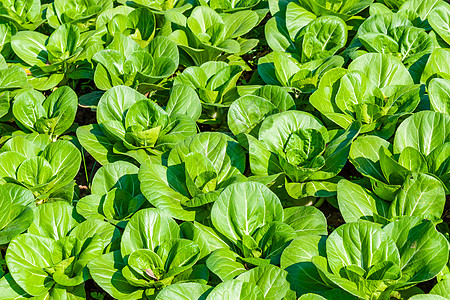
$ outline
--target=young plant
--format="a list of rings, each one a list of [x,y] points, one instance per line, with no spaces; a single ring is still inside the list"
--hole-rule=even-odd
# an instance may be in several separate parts
[[[308,293],[317,293],[327,298],[334,297],[341,299],[379,299],[400,298],[403,293],[406,295],[414,290],[408,291],[410,287],[430,279],[437,275],[445,265],[448,258],[448,245],[445,237],[435,229],[434,223],[414,216],[406,216],[396,221],[392,222],[381,228],[379,224],[364,221],[344,224],[332,232],[328,238],[312,235],[294,240],[284,251],[281,258],[281,267],[287,271],[292,279],[291,286],[297,292],[297,296]]]
[[[174,218],[187,221],[196,220],[202,221],[209,217],[211,206],[224,188],[234,182],[247,180],[244,175],[246,158],[243,148],[232,138],[222,133],[204,132],[186,139],[178,144],[169,152],[167,160],[164,164],[158,163],[143,165],[139,171],[142,192],[149,202],[156,207],[164,211]]]
[[[180,229],[176,222],[164,212],[154,208],[147,208],[139,211],[132,217],[125,228],[121,242],[121,250],[110,252],[101,256],[97,259],[90,262],[88,266],[91,275],[95,281],[99,285],[113,297],[119,299],[132,299],[153,298],[165,287],[178,282],[200,281],[205,284],[209,278],[208,273],[203,272],[204,266],[194,266],[199,258],[200,252],[199,246],[194,242],[181,238]],[[205,274],[205,276],[191,277],[191,275]]]
[[[197,129],[195,121],[185,113],[185,108],[173,104],[167,105],[168,112],[164,110],[154,102],[138,92],[126,86],[116,86],[104,93],[97,106],[97,124],[87,125],[77,128],[77,136],[82,146],[102,164],[122,159],[136,161],[141,164],[150,161],[158,160],[158,156],[174,147],[179,142],[196,133]],[[185,86],[185,97],[191,97],[194,92]],[[171,102],[177,100],[172,98]]]
[[[114,40],[105,50],[101,50],[92,57],[92,60],[97,63],[95,70],[94,79],[96,86],[103,91],[119,85],[129,86],[133,88],[143,89],[144,88],[147,92],[163,88],[164,81],[176,71],[178,64],[178,50],[176,44],[166,37],[157,37],[150,42],[147,50],[143,49],[134,41],[130,38],[121,34],[116,36]],[[128,45],[125,48],[123,44]]]
[[[354,122],[343,132],[334,133],[329,131],[314,117],[308,113],[297,111],[286,111],[268,117],[263,121],[259,130],[258,139],[248,134],[245,135],[249,147],[250,167],[253,175],[256,175],[257,179],[268,184],[273,184],[277,179],[283,181],[281,193],[286,192],[300,203],[311,200],[307,197],[329,197],[336,194],[336,184],[339,179],[337,175],[342,169],[347,161],[351,144],[358,134],[360,129],[358,122]],[[280,194],[280,198],[287,198]]]
[[[245,54],[256,46],[259,40],[254,39],[243,39],[239,40],[236,39],[246,34],[256,26],[258,21],[258,15],[253,11],[239,11],[234,13],[221,15],[214,10],[206,6],[196,6],[192,11],[185,24],[179,25],[174,25],[174,30],[169,36],[182,50],[180,63],[185,66],[200,66],[209,61],[216,61],[222,56],[226,57],[233,54],[238,55]]]
[[[415,114],[406,119],[398,128],[395,136],[393,145],[387,141],[375,136],[366,136],[358,138],[352,145],[350,153],[350,161],[361,174],[369,178],[374,192],[382,199],[392,201],[402,185],[411,172],[419,172],[429,174],[441,180],[446,187],[447,194],[449,193],[450,171],[449,167],[450,135],[446,130],[450,125],[450,116],[436,112],[424,111]],[[424,126],[421,124],[429,124]]]
[[[61,198],[72,201],[74,184],[73,180],[79,170],[81,162],[81,155],[79,150],[69,141],[62,141],[51,142],[47,135],[42,135],[32,134],[30,135],[19,135],[10,139],[4,144],[0,150],[0,163],[2,166],[0,173],[0,180],[4,182],[11,182],[25,187],[33,193],[38,203],[54,200]]]
[[[201,120],[202,123],[219,124],[224,122],[225,114],[224,110],[229,107],[232,102],[236,99],[236,84],[243,71],[242,67],[235,65],[229,65],[224,62],[215,62],[211,61],[198,66],[187,67],[182,73],[175,77],[174,85],[184,85],[189,86],[196,90],[202,103],[203,108]]]
[[[102,221],[94,222],[86,222],[79,224],[72,217],[72,206],[65,202],[59,201],[54,203],[47,203],[39,206],[35,212],[35,217],[33,222],[26,233],[14,238],[7,249],[6,260],[10,273],[15,282],[29,295],[44,298],[57,298],[61,297],[68,298],[85,298],[84,282],[90,278],[86,266],[90,261],[99,257],[112,240],[114,235],[115,227]]]
[[[387,139],[394,134],[398,120],[402,117],[414,111],[420,102],[420,85],[413,85],[413,80],[407,69],[393,55],[369,53],[359,57],[350,64],[348,69],[336,68],[329,71],[322,77],[318,89],[311,95],[310,102],[324,117],[342,128],[346,128],[356,120],[362,123],[361,133],[371,133]]]
[[[200,245],[207,245],[211,243],[214,248],[202,247],[202,257],[207,256],[206,264],[211,272],[215,273],[222,281],[230,280],[249,269],[270,264],[279,265],[281,254],[293,239],[306,233],[326,234],[326,220],[322,213],[313,207],[294,207],[283,210],[281,203],[277,196],[261,183],[253,182],[244,182],[231,185],[224,189],[215,202],[211,211],[212,228],[208,229],[204,226],[183,224],[183,234],[193,238]],[[221,239],[223,247],[216,247],[217,243],[212,241]]]
[[[88,220],[95,219],[105,220],[119,227],[124,228],[131,216],[139,210],[146,206],[147,202],[140,190],[140,184],[138,178],[138,167],[130,163],[122,161],[106,164],[99,169],[93,178],[91,190],[91,194],[84,197],[77,202],[76,211]]]
[[[15,98],[13,108],[13,114],[17,124],[26,132],[35,132],[39,134],[45,134],[49,136],[51,140],[57,140],[59,136],[63,134],[70,129],[74,121],[78,106],[78,98],[75,92],[66,85],[57,89],[46,98],[43,94],[33,89],[20,92]]]
[[[65,24],[58,27],[49,37],[41,33],[34,31],[20,31],[10,39],[13,51],[25,64],[21,65],[31,73],[28,79],[35,89],[42,90],[47,90],[57,86],[61,82],[76,73],[77,67],[84,63],[84,47],[88,39],[82,37],[77,26],[72,24]]]

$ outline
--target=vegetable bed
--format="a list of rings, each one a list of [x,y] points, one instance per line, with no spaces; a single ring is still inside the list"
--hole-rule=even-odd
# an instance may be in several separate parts
[[[239,1],[217,0],[116,0],[0,0],[0,299],[91,299],[204,300],[437,299],[450,299],[450,15],[450,4],[442,0],[251,0]]]

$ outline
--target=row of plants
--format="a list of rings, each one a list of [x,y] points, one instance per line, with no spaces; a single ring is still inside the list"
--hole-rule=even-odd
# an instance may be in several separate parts
[[[450,183],[450,4],[442,0],[367,0],[225,1],[0,0],[0,231],[0,294],[2,299],[263,299],[273,300],[368,299],[450,299],[450,278],[448,208]],[[330,212],[343,221],[330,219]]]

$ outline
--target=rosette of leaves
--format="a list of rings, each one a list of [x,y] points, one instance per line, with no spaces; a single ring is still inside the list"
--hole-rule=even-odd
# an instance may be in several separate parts
[[[417,172],[429,174],[439,179],[445,184],[447,195],[450,189],[450,171],[449,167],[450,157],[450,133],[446,130],[450,125],[450,116],[436,112],[424,111],[411,116],[401,123],[396,132],[393,145],[387,141],[375,136],[366,136],[358,138],[353,144],[350,153],[350,161],[362,175],[370,179],[374,193],[384,200],[393,200],[400,188],[411,172]]]
[[[246,34],[256,26],[258,22],[258,16],[256,12],[246,10],[228,14],[221,15],[211,8],[204,6],[196,6],[192,11],[186,22],[180,25],[173,24],[174,30],[169,36],[181,48],[180,63],[185,66],[199,66],[209,61],[213,61],[224,58],[230,55],[242,55],[248,52],[258,44],[258,39],[245,39],[240,37]]]
[[[50,139],[55,140],[61,135],[71,128],[74,121],[78,106],[78,98],[75,92],[70,87],[64,86],[53,91],[47,98],[41,93],[33,89],[21,91],[15,98],[13,108],[13,114],[16,122],[19,127],[26,132],[34,132],[48,135]]]
[[[287,279],[287,272],[274,265],[264,265],[252,269],[240,275],[235,279],[222,282],[214,287],[205,284],[197,283],[189,283],[189,282],[173,284],[163,289],[157,296],[155,300],[171,299],[175,299],[181,295],[189,299],[223,300],[236,299],[234,300],[283,299],[295,299],[295,294],[290,288]]]
[[[11,45],[14,52],[23,62],[22,66],[28,71],[28,81],[36,90],[48,90],[60,84],[63,79],[81,77],[86,79],[90,79],[90,75],[85,72],[77,72],[77,68],[84,64],[85,55],[84,46],[89,39],[81,37],[78,27],[72,24],[65,24],[58,27],[49,37],[41,33],[34,31],[20,31],[11,38]]]
[[[1,80],[0,85],[0,120],[11,119],[11,102],[12,98],[16,95],[19,90],[27,86],[27,76],[25,70],[18,66],[8,66],[3,56],[0,55],[0,76]]]
[[[294,286],[298,295],[310,292],[324,294],[339,290],[347,296],[341,295],[342,299],[354,297],[361,299],[379,299],[400,298],[403,293],[408,294],[407,289],[417,284],[431,279],[441,271],[448,258],[448,246],[445,237],[437,231],[431,221],[412,216],[406,216],[383,227],[369,222],[358,222],[344,224],[333,231],[325,241],[319,237],[309,236],[309,241],[299,239],[292,242],[284,251],[281,258],[281,267],[287,270],[294,282],[299,285]],[[328,294],[327,299],[332,295]],[[303,284],[308,282],[312,284]]]
[[[198,114],[194,111],[188,112],[182,104],[177,106],[176,102],[183,103],[198,100],[193,90],[188,87],[180,87],[179,93],[173,95],[182,95],[179,99],[174,96],[170,98],[165,111],[154,102],[138,92],[126,86],[117,86],[110,89],[101,97],[97,107],[97,124],[85,125],[77,129],[77,136],[82,146],[98,161],[102,164],[119,160],[130,160],[142,163],[156,159],[160,155],[173,147],[179,142],[190,136],[194,135],[197,131],[197,127],[191,113]],[[181,100],[188,98],[185,102]]]
[[[260,75],[266,83],[296,88],[303,92],[311,92],[316,88],[320,78],[325,71],[333,68],[342,66],[344,63],[344,58],[334,55],[346,45],[347,39],[347,30],[346,25],[340,18],[332,16],[327,16],[310,19],[306,19],[304,23],[297,21],[304,16],[299,12],[295,11],[291,13],[287,13],[286,18],[274,17],[267,22],[265,28],[265,33],[268,45],[274,52],[267,55],[259,59],[258,64],[258,71]]]
[[[236,65],[229,65],[225,62],[217,62],[211,61],[205,63],[200,66],[192,66],[185,69],[182,73],[175,77],[174,81],[174,85],[184,85],[192,87],[198,93],[203,108],[200,122],[211,124],[219,124],[223,123],[226,116],[224,109],[229,107],[233,101],[237,98],[237,91],[236,84],[243,71],[243,67]]]
[[[140,191],[140,183],[138,179],[138,167],[130,163],[122,161],[109,163],[101,167],[96,173],[93,179],[91,189],[91,194],[82,198],[77,202],[76,209],[78,213],[88,220],[93,219],[105,220],[119,227],[124,228],[127,222],[133,214],[146,205],[147,201]]]
[[[200,246],[202,258],[207,256],[206,263],[207,267],[223,281],[230,280],[252,268],[269,264],[279,265],[281,253],[295,237],[307,234],[327,234],[326,227],[326,220],[323,214],[314,207],[292,207],[284,210],[278,197],[263,184],[255,182],[243,182],[233,184],[225,188],[214,203],[211,212],[211,228],[196,222],[192,223],[187,222],[182,225],[183,236],[192,239]]]
[[[227,114],[228,127],[235,136],[244,133],[257,137],[260,125],[265,118],[273,114],[293,109],[295,109],[295,103],[292,97],[285,88],[277,86],[266,85],[258,88],[250,94],[243,95],[232,103]]]
[[[364,21],[358,29],[357,33],[345,53],[353,58],[361,55],[367,52],[372,52],[392,55],[399,59],[411,72],[415,79],[419,79],[421,74],[417,74],[416,68],[422,61],[426,62],[427,58],[426,56],[432,52],[434,48],[434,42],[431,36],[422,28],[415,27],[406,17],[399,14],[395,14],[389,11],[389,12],[381,14],[377,12]]]
[[[54,299],[85,298],[84,282],[90,278],[86,265],[92,260],[100,256],[113,239],[115,229],[113,225],[98,220],[78,224],[72,217],[72,206],[65,202],[59,201],[40,205],[35,211],[35,217],[27,233],[18,236],[12,240],[8,247],[6,255],[6,262],[11,275],[17,285],[31,296]]]
[[[44,135],[31,134],[27,136],[18,135],[10,139],[4,144],[0,150],[0,163],[2,166],[0,173],[0,180],[3,182],[11,182],[25,187],[31,191],[39,202],[44,202],[50,200],[64,199],[70,201],[72,200],[74,189],[74,178],[78,172],[81,162],[81,156],[80,152],[73,143],[63,140],[51,142],[48,136]]]
[[[365,220],[382,224],[386,224],[390,222],[401,218],[405,216],[414,216],[433,221],[435,224],[441,222],[442,215],[444,211],[445,201],[445,187],[439,180],[428,174],[411,172],[407,177],[396,194],[392,202],[380,198],[370,190],[359,185],[346,180],[339,181],[337,188],[337,198],[340,212],[347,223]]]
[[[41,6],[41,0],[6,0],[0,2],[0,18],[13,22],[20,30],[34,30],[38,27],[45,21],[42,17],[42,12],[46,5]]]
[[[109,9],[100,14],[96,22],[96,26],[97,30],[105,29],[107,33],[105,37],[107,43],[110,43],[116,35],[121,34],[130,37],[143,48],[145,48],[155,36],[156,28],[156,21],[155,16],[151,10],[143,7],[135,9],[127,6],[121,6]]]
[[[286,111],[267,117],[262,123],[257,138],[249,134],[245,134],[248,144],[251,173],[256,176],[255,180],[270,184],[281,181],[277,192],[280,198],[284,199],[285,192],[299,203],[312,200],[306,197],[328,197],[336,195],[336,183],[341,178],[336,176],[346,164],[351,144],[359,132],[361,126],[356,122],[352,123],[346,131],[330,132],[313,116],[305,112],[295,111]]]
[[[204,132],[183,140],[170,151],[167,159],[163,164],[155,163],[141,166],[139,173],[142,193],[152,205],[164,211],[174,218],[187,221],[196,220],[202,221],[209,217],[211,206],[225,187],[237,181],[247,181],[244,175],[246,159],[243,148],[232,138],[222,133]]]
[[[98,1],[90,0],[73,0],[69,1],[65,0],[55,0],[46,8],[46,18],[48,23],[51,27],[56,28],[63,24],[68,24],[70,23],[78,26],[82,32],[94,28],[95,26],[95,18],[102,12],[113,7],[113,0],[102,0]]]
[[[154,38],[145,50],[130,37],[119,34],[114,39],[112,43],[102,50],[95,54],[92,59],[96,64],[94,78],[95,83],[97,87],[102,90],[107,90],[115,86],[122,85],[129,86],[140,90],[144,89],[146,92],[160,89],[164,89],[163,84],[178,68],[178,50],[176,44],[167,37],[162,36]]]
[[[35,207],[33,194],[25,188],[11,183],[0,185],[0,209],[2,213],[0,217],[0,245],[9,243],[12,239],[28,229],[33,220],[33,210]]]
[[[329,71],[322,77],[318,89],[310,96],[310,103],[326,118],[342,128],[346,128],[356,120],[362,123],[361,133],[371,133],[387,139],[394,134],[398,119],[414,111],[420,102],[420,85],[414,85],[411,75],[399,60],[388,54],[382,54],[368,53],[356,59],[349,65],[348,69],[338,68]]]
[[[209,275],[205,265],[194,266],[199,258],[200,252],[199,246],[195,242],[181,238],[180,229],[176,222],[164,212],[154,208],[148,208],[137,212],[130,220],[125,228],[122,238],[120,250],[107,253],[92,261],[88,265],[90,273],[96,283],[113,297],[119,299],[141,299],[145,297],[152,299],[165,287],[178,282],[188,282],[193,281],[203,283],[207,283]]]

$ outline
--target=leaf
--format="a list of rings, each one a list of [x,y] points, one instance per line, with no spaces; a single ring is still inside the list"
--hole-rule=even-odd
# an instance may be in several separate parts
[[[302,62],[305,62],[320,58],[326,58],[335,54],[339,50],[344,47],[347,41],[347,32],[345,24],[340,18],[332,16],[324,16],[315,19],[306,26],[302,44]]]
[[[450,55],[450,50],[445,48],[436,48],[431,54],[420,78],[420,83],[426,84],[432,79],[436,77],[441,77],[446,74],[450,74],[450,64],[448,63]]]
[[[325,217],[321,211],[314,207],[304,206],[299,206],[297,207],[290,207],[284,209],[284,217],[283,222],[291,226],[295,231],[297,236],[318,235],[327,235],[327,222]]]
[[[387,217],[388,214],[389,204],[379,198],[371,192],[356,184],[346,180],[341,180],[338,184],[338,189],[337,196],[340,210],[344,219],[347,223],[356,222],[360,220],[376,221],[376,216]]]
[[[28,232],[35,235],[53,239],[56,240],[64,238],[76,225],[77,223],[73,217],[72,219],[72,206],[65,202],[59,201],[52,203],[46,203],[38,206],[37,210],[35,212],[35,216],[33,222],[29,228]]]
[[[450,9],[449,5],[441,4],[433,9],[429,14],[427,19],[434,31],[436,31],[443,40],[448,44],[450,44],[450,33],[449,35],[450,29],[449,25],[450,23]]]
[[[125,117],[126,111],[135,103],[140,100],[144,100],[148,99],[145,96],[130,88],[125,86],[115,86],[104,93],[99,102],[97,108],[97,121],[101,124],[108,121],[117,121],[121,122]]]
[[[450,80],[438,78],[434,78],[429,82],[428,91],[429,96],[430,100],[430,104],[433,111],[438,112],[445,114],[450,114]]]
[[[241,273],[246,272],[246,269],[242,262],[239,259],[239,255],[230,250],[226,248],[222,248],[214,251],[209,255],[206,261],[207,267],[223,281],[231,280]]]
[[[253,283],[249,282],[244,282],[236,279],[223,282],[217,285],[210,293],[206,299],[211,300],[216,299],[221,300],[244,299],[255,300],[264,298],[261,289]]]
[[[217,230],[235,243],[240,240],[246,235],[250,235],[258,228],[273,221],[282,221],[283,213],[281,203],[275,194],[262,184],[254,182],[245,182],[243,183],[236,183],[224,189],[214,204],[211,213],[212,222]]]
[[[140,289],[132,285],[123,277],[122,270],[125,266],[119,250],[117,250],[103,255],[92,261],[88,264],[88,266],[91,276],[100,287],[113,297],[119,299],[141,299],[143,296],[144,289]]]
[[[320,255],[325,255],[325,238],[318,235],[309,235],[294,239],[288,247],[284,250],[280,261],[280,265],[282,269],[286,270],[289,274],[288,280],[291,284],[291,288],[296,291],[297,295],[309,292],[318,292],[330,289],[321,278],[315,266],[311,260],[312,257]]]
[[[287,272],[273,265],[266,265],[257,267],[238,276],[237,279],[242,281],[256,284],[261,290],[264,296],[264,299],[279,299],[284,297],[288,293],[289,289],[289,284],[286,279],[287,275]]]
[[[14,35],[11,39],[11,45],[14,52],[18,56],[25,62],[31,66],[37,65],[39,67],[46,66],[48,59],[48,53],[47,49],[45,45],[46,44],[47,36],[38,32],[26,31],[21,31]]]
[[[28,294],[37,296],[46,293],[53,286],[54,282],[49,275],[45,272],[43,268],[53,265],[51,253],[52,249],[53,239],[41,236],[37,236],[29,233],[26,233],[15,238],[9,245],[6,257],[8,268],[15,282]]]
[[[374,265],[386,261],[390,261],[398,265],[400,261],[399,251],[394,242],[380,227],[375,224],[366,222],[359,222],[355,223],[347,223],[339,227],[331,233],[326,243],[328,264],[332,272],[336,275],[340,274],[342,267],[355,265],[367,271]]]
[[[392,204],[389,210],[389,214],[390,218],[409,216],[417,216],[423,219],[439,220],[443,214],[445,202],[445,189],[441,182],[430,175],[419,173],[413,173],[407,177],[407,178]]]
[[[76,132],[77,133],[77,137],[81,145],[102,165],[116,161],[124,159],[123,155],[113,153],[114,141],[110,141],[106,135],[103,132],[100,125],[95,124],[91,124],[79,127]]]
[[[228,126],[235,136],[242,133],[249,133],[257,137],[257,130],[262,121],[268,116],[279,111],[276,106],[269,101],[257,96],[249,95],[245,95],[232,103],[228,112]]]
[[[196,300],[203,299],[207,293],[207,292],[211,287],[205,284],[198,283],[192,282],[182,283],[172,284],[166,287],[160,292],[158,294],[155,299],[158,300],[168,299],[172,299],[176,298],[182,300]]]
[[[178,237],[180,229],[174,220],[164,212],[154,208],[147,208],[139,211],[131,218],[126,227],[122,237],[121,248],[122,254],[124,257],[139,249],[148,249],[154,251],[165,242]]]
[[[409,286],[416,283],[428,280],[433,277],[442,270],[448,258],[448,249],[447,242],[443,235],[436,231],[435,227],[432,222],[418,217],[411,216],[400,219],[387,225],[384,230],[395,242],[400,254],[400,267],[402,271],[402,277],[398,286]]]
[[[175,218],[182,220],[195,220],[195,211],[191,211],[184,209],[181,202],[189,200],[186,196],[176,191],[178,182],[177,175],[173,170],[173,168],[167,168],[163,166],[155,164],[150,164],[142,167],[139,172],[139,179],[142,185],[142,192],[150,203],[156,207],[167,213]]]
[[[390,55],[382,54],[369,53],[355,59],[348,67],[349,71],[359,71],[366,75],[368,79],[376,86],[379,88],[383,88],[392,85],[410,85],[414,83],[408,71],[399,60]]]
[[[170,115],[181,114],[185,114],[190,117],[195,121],[198,120],[201,114],[201,103],[199,97],[191,87],[182,85],[175,85],[172,89],[170,95],[166,108],[166,112]]]
[[[445,130],[450,127],[450,117],[444,114],[428,111],[422,111],[424,112],[419,112],[411,116],[401,123],[397,130],[394,141],[394,154],[401,153],[404,148],[409,147],[414,148],[424,155],[427,156],[438,146],[450,140],[450,131]]]
[[[363,136],[356,139],[352,145],[350,151],[350,161],[361,174],[380,181],[385,181],[384,176],[381,169],[380,163],[380,159],[379,155],[381,147],[390,148],[390,143],[383,139],[375,136]]]

